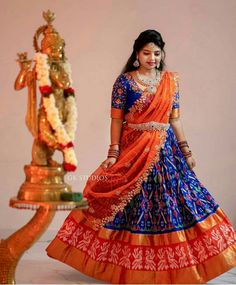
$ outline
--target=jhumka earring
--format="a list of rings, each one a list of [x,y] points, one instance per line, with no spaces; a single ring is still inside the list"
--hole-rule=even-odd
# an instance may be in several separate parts
[[[133,64],[134,67],[139,67],[140,64],[139,63],[138,59],[136,59]]]

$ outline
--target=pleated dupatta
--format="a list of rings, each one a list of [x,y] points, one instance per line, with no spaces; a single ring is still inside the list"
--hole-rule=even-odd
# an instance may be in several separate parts
[[[148,103],[145,99],[148,95],[148,91],[144,91],[131,108],[129,112],[125,116],[125,123],[122,130],[120,149],[120,155],[116,163],[107,169],[100,165],[89,177],[84,190],[84,196],[88,201],[89,208],[82,211],[95,230],[99,229],[106,223],[114,219],[115,215],[127,205],[135,195],[139,193],[143,182],[146,181],[152,169],[154,164],[158,162],[160,149],[164,145],[166,137],[166,130],[164,129],[149,131],[148,130],[138,131],[128,126],[129,123],[136,124],[152,122],[167,124],[169,121],[169,117],[171,112],[174,95],[178,88],[178,74],[174,72],[163,71],[156,93]]]

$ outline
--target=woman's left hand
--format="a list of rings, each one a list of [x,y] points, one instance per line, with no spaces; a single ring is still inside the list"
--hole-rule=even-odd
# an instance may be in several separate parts
[[[191,171],[196,165],[195,159],[191,156],[191,157],[186,158],[186,161]]]

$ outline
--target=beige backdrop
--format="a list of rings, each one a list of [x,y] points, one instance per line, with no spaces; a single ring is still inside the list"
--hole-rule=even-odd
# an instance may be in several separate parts
[[[232,221],[236,226],[235,195],[236,177],[235,172],[236,166],[235,105],[235,73],[236,59],[235,54],[236,0],[144,0],[97,0],[93,1],[79,0],[43,0],[39,1],[25,0],[1,0],[0,18],[1,40],[0,67],[1,109],[0,128],[1,134],[0,147],[1,151],[0,226],[0,238],[6,229],[12,231],[25,223],[32,215],[31,211],[16,210],[8,207],[8,202],[11,197],[16,195],[21,184],[24,180],[23,166],[30,162],[32,139],[24,124],[28,90],[14,91],[13,85],[19,69],[15,61],[17,52],[28,51],[30,57],[33,56],[32,38],[36,29],[44,23],[41,12],[49,8],[57,14],[55,26],[67,42],[66,53],[72,65],[74,84],[78,98],[77,102],[79,111],[76,147],[79,163],[78,172],[67,177],[67,181],[71,183],[74,191],[82,191],[88,175],[105,159],[109,142],[109,123],[110,99],[112,86],[121,69],[131,53],[133,42],[140,32],[146,29],[156,29],[160,31],[166,43],[167,69],[171,71],[178,71],[180,75],[181,110],[185,133],[197,163],[195,171],[200,180],[220,204]],[[57,214],[49,229],[58,230],[68,212]]]

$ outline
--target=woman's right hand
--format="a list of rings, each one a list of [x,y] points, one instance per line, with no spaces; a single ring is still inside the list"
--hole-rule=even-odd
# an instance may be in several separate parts
[[[110,157],[106,159],[102,164],[103,167],[107,169],[111,167],[112,165],[116,163],[117,159],[117,158],[114,157]]]

